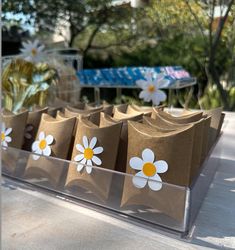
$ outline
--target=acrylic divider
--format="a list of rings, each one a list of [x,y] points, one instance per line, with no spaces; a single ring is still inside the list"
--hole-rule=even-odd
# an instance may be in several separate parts
[[[77,169],[77,163],[56,158],[42,156],[37,160],[33,160],[33,153],[9,147],[2,150],[2,171],[3,175],[20,180],[45,189],[57,192],[72,198],[95,205],[107,210],[124,215],[128,218],[136,219],[140,222],[152,226],[154,225],[159,226],[182,233],[186,231],[188,207],[185,206],[188,204],[188,188],[169,184],[167,183],[162,183],[162,188],[158,191],[153,191],[149,189],[147,185],[144,189],[139,189],[134,186],[132,182],[133,175],[126,174],[97,167],[93,167],[91,174],[87,174],[85,164],[82,172],[73,171]]]

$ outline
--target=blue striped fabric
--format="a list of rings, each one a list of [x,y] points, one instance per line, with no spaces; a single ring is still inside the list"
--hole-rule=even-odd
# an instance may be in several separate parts
[[[119,86],[119,87],[123,86],[128,87],[135,87],[137,80],[145,79],[144,76],[147,71],[151,71],[154,79],[158,73],[165,73],[165,78],[169,80],[168,84],[163,88],[169,88],[173,87],[175,83],[185,85],[190,84],[190,82],[195,82],[195,78],[192,78],[188,72],[184,70],[181,66],[168,66],[166,67],[128,67],[114,68],[92,69],[85,69],[78,72],[77,73],[81,85],[85,86],[111,87]]]

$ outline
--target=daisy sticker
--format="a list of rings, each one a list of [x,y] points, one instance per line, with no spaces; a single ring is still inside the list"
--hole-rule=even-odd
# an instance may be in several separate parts
[[[139,95],[139,98],[144,99],[144,101],[148,102],[152,101],[154,105],[159,105],[160,102],[165,101],[167,96],[166,95],[160,88],[164,85],[169,82],[166,78],[165,80],[165,75],[161,73],[162,74],[157,74],[157,77],[153,80],[152,74],[151,72],[147,72],[145,76],[145,79],[147,80],[138,80],[136,83],[142,90]]]
[[[133,177],[132,181],[135,187],[139,188],[143,188],[148,182],[148,186],[154,191],[159,191],[162,187],[162,181],[159,175],[157,174],[164,173],[168,170],[168,166],[167,162],[163,160],[155,161],[154,162],[155,157],[153,151],[147,148],[142,151],[142,159],[138,157],[133,157],[131,158],[129,163],[131,168],[135,170],[141,170]]]
[[[24,47],[20,50],[22,54],[21,55],[27,60],[33,62],[37,62],[41,60],[43,50],[45,47],[44,45],[40,45],[38,40],[33,41],[35,42],[30,42],[30,41],[21,43],[23,46]]]
[[[35,141],[32,145],[32,152],[33,152],[37,154],[40,154],[38,155],[33,155],[33,159],[36,160],[40,158],[41,157],[39,155],[44,155],[45,156],[50,156],[51,154],[51,146],[50,146],[54,140],[53,136],[51,135],[46,136],[44,132],[43,131],[39,133],[39,140]]]
[[[8,135],[11,134],[12,130],[12,128],[6,128],[5,124],[3,121],[1,128],[1,145],[5,147],[8,147],[8,142],[9,144],[12,140],[12,138]]]
[[[97,138],[95,137],[92,138],[89,144],[88,139],[86,136],[83,136],[83,147],[81,144],[77,144],[76,147],[76,149],[82,154],[79,154],[74,157],[74,161],[76,161],[80,163],[80,164],[77,165],[77,171],[79,171],[79,172],[84,168],[84,164],[88,166],[85,166],[85,168],[87,173],[90,174],[92,170],[93,163],[98,166],[102,164],[102,162],[99,157],[95,156],[98,154],[101,154],[103,151],[103,147],[95,147],[95,146],[97,142]]]

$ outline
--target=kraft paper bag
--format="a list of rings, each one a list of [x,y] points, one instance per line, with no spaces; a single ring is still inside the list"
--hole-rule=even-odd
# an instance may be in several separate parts
[[[117,120],[126,120],[130,119],[134,117],[137,117],[138,120],[141,120],[143,116],[143,113],[141,112],[134,112],[130,114],[127,113],[123,111],[122,110],[122,106],[121,108],[119,107],[114,107],[114,111],[113,118]],[[126,110],[128,107],[127,105]]]
[[[126,113],[128,105],[129,104],[118,104],[120,105],[115,105],[113,109],[113,114],[114,112],[115,108],[116,109],[120,111],[121,112]]]
[[[128,105],[126,113],[127,113],[131,112],[128,110],[133,110],[141,112],[145,114],[146,113],[152,113],[153,109],[153,107],[147,106],[139,106],[135,104],[132,104]]]
[[[127,173],[130,174],[140,176],[140,172],[145,173],[147,178],[152,178],[156,173],[159,176],[157,185],[155,183],[151,183],[151,179],[142,179],[140,180],[137,178],[138,182],[135,182],[133,178],[125,177],[121,206],[141,205],[155,209],[175,219],[182,220],[184,213],[184,209],[186,194],[186,190],[169,185],[172,184],[183,186],[189,186],[190,182],[190,176],[193,146],[194,132],[194,126],[192,125],[185,126],[184,128],[168,132],[160,132],[148,125],[130,121],[128,123],[128,144]],[[152,169],[152,163],[155,163],[157,167]],[[163,184],[160,182],[167,182],[168,184]],[[145,182],[139,183],[142,180]]]
[[[210,150],[214,144],[216,140],[217,136],[219,132],[221,121],[222,111],[222,107],[210,110],[208,110],[204,111],[204,114],[210,116],[211,116],[211,121],[209,133],[209,140],[208,149]]]
[[[31,155],[28,161],[25,172],[25,178],[46,178],[53,187],[58,186],[62,182],[63,182],[66,175],[66,171],[67,169],[64,162],[54,162],[50,157],[55,157],[62,159],[67,159],[72,138],[72,134],[75,123],[76,118],[69,118],[62,120],[56,119],[52,117],[47,114],[42,114],[41,120],[35,141],[32,145],[32,152],[38,155]],[[39,155],[50,156],[48,157],[43,157]]]
[[[95,195],[95,197],[104,202],[108,199],[112,180],[112,173],[95,168],[90,167],[93,166],[97,166],[104,169],[114,170],[117,155],[122,123],[107,123],[103,122],[102,127],[97,126],[91,123],[88,119],[81,118],[78,123],[71,161],[76,162],[76,166],[74,163],[70,165],[66,181],[66,187],[69,188],[78,187],[80,190],[85,189]]]
[[[204,116],[204,124],[202,145],[202,149],[201,164],[201,166],[203,162],[206,158],[208,154],[209,136],[210,127],[211,121],[211,116],[204,115],[203,118]]]
[[[1,113],[1,145],[7,147],[11,147],[21,149],[23,144],[24,138],[24,132],[28,115],[28,111],[23,111],[16,114],[12,113],[12,112],[5,109],[3,109]],[[8,153],[8,151],[3,148],[1,152],[2,154],[2,161],[3,169],[8,172],[11,173],[15,172],[17,166],[16,165],[18,156],[18,152],[14,152]]]
[[[165,107],[165,105],[160,105],[152,108],[153,109],[152,112],[151,118],[155,119],[156,113],[157,115],[159,110],[162,111],[163,111]]]
[[[150,107],[142,107],[142,108],[137,106],[137,107],[133,105],[128,105],[126,112],[128,114],[137,115],[142,114],[146,116],[149,116],[150,117],[152,113],[152,108]]]
[[[138,114],[139,115],[134,114],[134,115],[121,112],[118,107],[115,107],[114,110],[113,120],[118,122],[122,122],[122,128],[120,138],[120,142],[119,144],[118,155],[115,170],[121,172],[125,172],[126,170],[127,151],[128,135],[128,127],[127,122],[128,120],[137,121],[142,121],[143,115],[142,113]]]
[[[98,106],[86,104],[85,106],[85,110],[96,111],[101,111],[110,115],[114,114],[113,113],[113,105],[107,104],[103,104]]]
[[[48,107],[42,108],[35,106],[32,111],[29,111],[28,114],[27,123],[25,129],[24,137],[23,150],[31,151],[31,147],[33,142],[34,142],[37,132],[40,123],[41,117],[41,116],[43,113],[47,113]]]
[[[68,106],[64,109],[64,113],[66,117],[81,117],[79,118],[85,117],[89,117],[89,120],[94,123],[94,124],[99,125],[100,115],[100,107],[99,109],[91,110],[84,110],[72,108],[69,106]]]
[[[158,109],[158,114],[165,119],[172,122],[177,122],[179,124],[183,124],[193,122],[195,122],[201,119],[203,115],[203,113],[202,111],[194,112],[189,114],[178,116],[173,116],[170,114],[166,112],[159,110]]]
[[[172,123],[165,120],[160,117],[156,116],[156,120],[148,117],[144,117],[143,119],[143,123],[155,127],[158,131],[163,132],[175,131],[175,130],[184,128],[190,124],[194,126],[194,130],[193,151],[191,169],[190,181],[190,185],[191,185],[193,181],[197,176],[199,172],[199,169],[202,163],[206,157],[207,155],[208,136],[210,121],[211,117],[205,117],[199,121],[194,123],[184,124],[182,124]]]
[[[56,117],[57,111],[61,111],[63,108],[59,106],[49,106],[47,112],[47,114],[53,117]]]
[[[195,129],[193,146],[192,165],[192,169],[191,182],[198,175],[201,164],[203,160],[203,155],[202,151],[204,146],[203,147],[204,142],[207,146],[208,142],[204,140],[203,136],[205,128],[205,122],[206,122],[204,118],[199,119],[201,120],[197,120],[194,122],[185,122],[188,121],[188,117],[184,117],[180,119],[180,117],[177,117],[177,119],[173,119],[176,118],[170,115],[170,118],[169,116],[161,115],[166,112],[159,112],[156,116],[156,120],[161,122],[163,124],[165,123],[168,127],[169,128],[173,128],[177,126],[179,127],[183,125],[191,124],[194,125]],[[190,119],[191,121],[191,117],[190,115]],[[195,119],[195,117],[192,118]],[[208,131],[205,132],[208,133]],[[196,116],[199,117],[201,116]]]
[[[221,131],[224,120],[225,116],[225,113],[222,113],[221,115],[220,124],[219,122],[218,132],[217,136],[219,136]]]

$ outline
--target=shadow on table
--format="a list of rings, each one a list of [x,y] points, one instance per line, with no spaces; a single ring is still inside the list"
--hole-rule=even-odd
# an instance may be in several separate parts
[[[235,161],[231,160],[223,159],[221,164],[212,183],[207,196],[198,215],[192,237],[191,243],[197,245],[208,247],[215,249],[234,249],[235,245]]]

